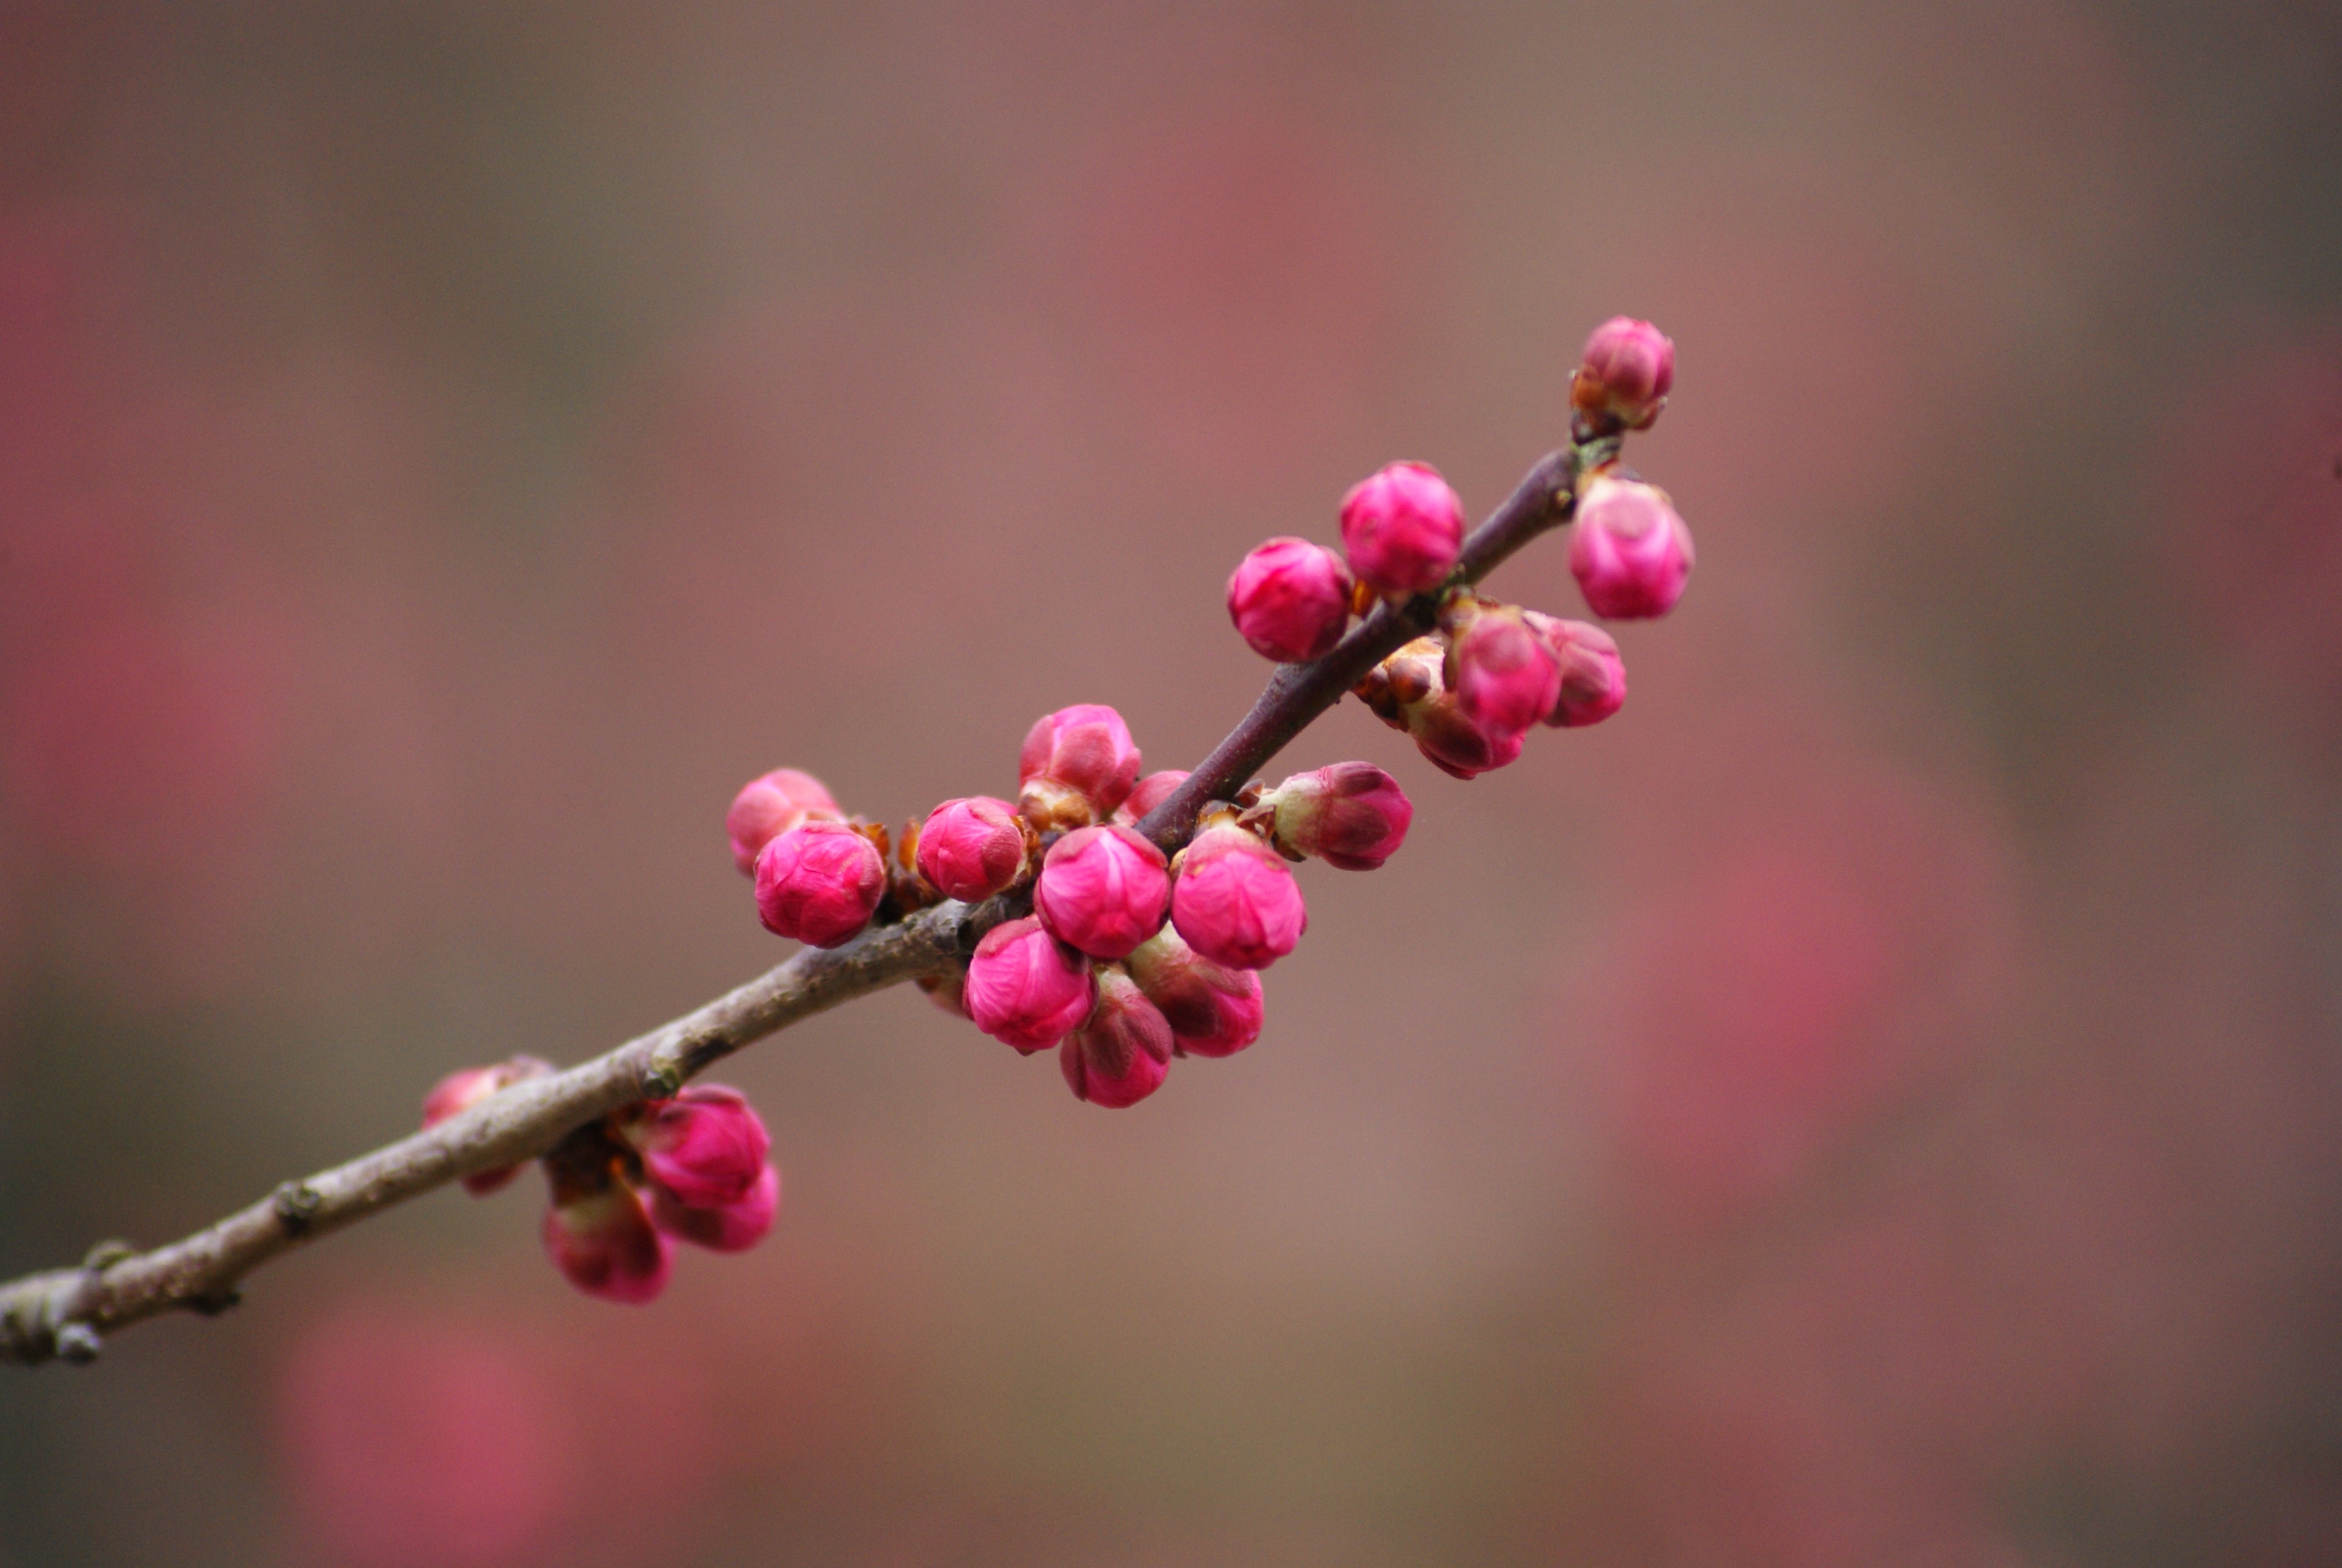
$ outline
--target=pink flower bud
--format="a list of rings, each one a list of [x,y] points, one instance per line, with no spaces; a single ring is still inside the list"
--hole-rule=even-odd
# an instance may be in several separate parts
[[[1126,825],[1135,826],[1190,776],[1186,770],[1165,770],[1142,777],[1115,815],[1115,820]]]
[[[1336,553],[1299,537],[1281,536],[1268,540],[1247,554],[1232,574],[1228,586],[1228,608],[1235,624],[1247,644],[1263,656],[1280,663],[1306,662],[1324,655],[1338,643],[1348,623],[1353,585],[1350,571]]]
[[[1027,917],[996,926],[981,940],[970,963],[963,995],[969,1015],[981,1030],[1028,1054],[1055,1044],[1086,1018],[1096,997],[1089,962],[1049,934],[1036,917]]]
[[[785,766],[752,781],[741,790],[727,812],[726,824],[736,865],[744,874],[753,874],[756,858],[766,845],[783,834],[809,821],[843,821],[843,814],[826,787],[811,774]]]
[[[1486,606],[1457,634],[1446,665],[1462,714],[1492,737],[1520,736],[1551,712],[1559,694],[1562,674],[1558,654],[1527,625],[1520,610],[1511,606]]]
[[[1596,424],[1638,430],[1648,428],[1663,408],[1673,385],[1675,351],[1673,342],[1651,324],[1621,315],[1601,324],[1587,339],[1582,363],[1573,377],[1572,403]]]
[[[662,1292],[672,1270],[672,1243],[655,1227],[638,1194],[625,1183],[612,1178],[597,1190],[570,1196],[548,1206],[542,1232],[544,1243],[555,1266],[581,1292],[612,1301],[638,1304],[651,1302]]]
[[[1073,831],[1053,845],[1046,855],[1035,891],[1035,913],[1052,934],[1092,957],[1111,960],[1121,958],[1163,926],[1170,888],[1166,859],[1159,849],[1131,828],[1112,824]]]
[[[729,1253],[747,1250],[762,1238],[772,1227],[782,1193],[778,1171],[767,1164],[743,1193],[734,1201],[716,1206],[686,1206],[663,1187],[652,1188],[651,1214],[655,1224],[664,1234],[716,1251]]]
[[[1526,620],[1558,655],[1562,671],[1561,694],[1546,722],[1556,727],[1576,727],[1598,723],[1617,712],[1626,699],[1626,674],[1617,645],[1609,634],[1590,624],[1526,612]]]
[[[532,1056],[517,1055],[503,1063],[485,1067],[460,1070],[441,1080],[425,1099],[422,1126],[427,1130],[509,1085],[555,1071],[552,1064]],[[515,1164],[475,1173],[463,1178],[463,1185],[473,1196],[485,1196],[503,1187],[517,1176],[520,1167]]]
[[[1225,822],[1205,828],[1183,852],[1173,891],[1173,920],[1181,937],[1197,954],[1226,967],[1263,969],[1294,949],[1307,926],[1306,904],[1288,867],[1267,844],[1247,831]]]
[[[1256,971],[1226,968],[1197,955],[1174,929],[1167,928],[1133,952],[1126,964],[1133,980],[1163,1015],[1173,1034],[1175,1053],[1224,1058],[1256,1041],[1265,1017],[1262,984]]]
[[[623,1124],[620,1131],[640,1154],[646,1174],[687,1208],[717,1207],[738,1202],[757,1181],[768,1160],[771,1142],[760,1118],[739,1091],[717,1084],[689,1084],[672,1099],[645,1103],[637,1115]]]
[[[1596,475],[1586,484],[1577,503],[1568,564],[1594,613],[1609,619],[1650,618],[1666,614],[1682,594],[1695,559],[1691,535],[1665,491],[1642,482]]]
[[[992,796],[948,800],[934,809],[919,832],[916,857],[919,873],[949,897],[973,904],[1009,888],[1025,874],[1027,854],[1026,829],[1015,807]]]
[[[1026,736],[1018,758],[1022,813],[1040,830],[1076,828],[1107,820],[1131,792],[1140,772],[1140,755],[1123,720],[1113,708],[1099,704],[1076,704],[1037,720]]]
[[[1359,578],[1381,594],[1403,595],[1429,592],[1443,584],[1457,561],[1464,532],[1464,517],[1459,498],[1434,469],[1418,462],[1392,463],[1354,487],[1345,498],[1340,517],[1343,537],[1351,567]]]
[[[1436,638],[1425,637],[1410,642],[1379,665],[1356,688],[1373,712],[1386,724],[1407,732],[1426,759],[1451,775],[1466,780],[1516,760],[1523,750],[1523,736],[1495,736],[1472,721],[1445,685],[1443,669],[1446,649]]]
[[[1126,1108],[1152,1094],[1165,1081],[1175,1042],[1167,1021],[1126,973],[1110,967],[1100,974],[1098,1004],[1086,1024],[1063,1040],[1059,1058],[1062,1072],[1076,1098],[1108,1108]]]
[[[756,862],[756,899],[763,924],[775,934],[821,948],[835,948],[852,939],[866,925],[887,885],[884,859],[872,841],[849,824],[815,821],[788,831],[766,846]]]
[[[1262,797],[1261,805],[1271,810],[1276,846],[1296,856],[1316,856],[1340,869],[1370,870],[1377,868],[1402,845],[1412,819],[1412,805],[1396,780],[1380,767],[1356,760],[1290,776]]]

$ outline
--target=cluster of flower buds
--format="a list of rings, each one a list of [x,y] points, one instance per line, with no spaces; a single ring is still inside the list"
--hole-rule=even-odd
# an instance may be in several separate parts
[[[647,1303],[661,1293],[672,1270],[675,1240],[724,1253],[749,1249],[770,1230],[780,1201],[780,1174],[769,1160],[770,1140],[757,1114],[736,1090],[708,1083],[686,1086],[674,1096],[640,1102],[575,1131],[543,1160],[551,1193],[542,1234],[548,1253],[564,1276],[586,1293],[626,1303]],[[550,1065],[528,1056],[491,1066],[460,1071],[443,1080],[425,1100],[424,1127],[429,1128],[511,1084],[551,1071]],[[497,1190],[519,1174],[516,1165],[476,1174],[464,1183],[477,1196]]]

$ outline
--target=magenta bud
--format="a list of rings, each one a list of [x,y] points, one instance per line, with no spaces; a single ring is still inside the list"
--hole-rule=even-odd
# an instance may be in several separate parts
[[[1183,852],[1173,890],[1173,920],[1181,937],[1197,954],[1231,968],[1260,970],[1293,950],[1307,927],[1306,904],[1288,867],[1267,844],[1249,832],[1225,821],[1204,828]]]
[[[1391,464],[1355,486],[1345,497],[1340,524],[1348,561],[1357,577],[1383,594],[1402,596],[1432,591],[1443,584],[1456,564],[1463,539],[1464,519],[1460,500],[1436,470],[1421,463],[1403,462]]]
[[[1556,727],[1576,727],[1598,723],[1617,712],[1626,699],[1626,673],[1616,640],[1603,629],[1586,623],[1526,612],[1526,622],[1556,652],[1562,668],[1561,694],[1545,722]]]
[[[747,1250],[766,1235],[774,1223],[781,1195],[780,1176],[776,1167],[766,1164],[741,1195],[731,1202],[713,1206],[686,1206],[663,1187],[652,1189],[650,1203],[652,1221],[662,1233],[717,1252],[734,1253]]]
[[[1426,637],[1408,643],[1376,669],[1357,689],[1373,711],[1387,724],[1408,733],[1427,760],[1453,776],[1466,780],[1516,760],[1523,750],[1523,736],[1496,736],[1472,721],[1446,685],[1443,669],[1447,650],[1436,638]]]
[[[1493,605],[1483,607],[1456,635],[1447,663],[1457,704],[1465,716],[1493,738],[1518,737],[1550,714],[1559,695],[1563,670],[1556,652],[1532,630],[1517,607]]]
[[[916,856],[918,872],[948,897],[970,903],[979,902],[1010,887],[1025,874],[1027,855],[1026,832],[1015,806],[991,796],[949,800],[936,807],[919,831]]]
[[[1134,826],[1149,814],[1187,779],[1190,774],[1186,770],[1165,770],[1141,777],[1115,816],[1115,820],[1124,825]]]
[[[599,1190],[570,1197],[548,1206],[542,1232],[544,1243],[555,1266],[581,1292],[608,1300],[636,1304],[651,1302],[664,1289],[672,1268],[672,1245],[654,1225],[637,1193],[625,1183],[612,1178]]]
[[[1063,1039],[1059,1054],[1061,1070],[1077,1099],[1109,1108],[1126,1108],[1149,1095],[1164,1083],[1174,1047],[1174,1035],[1165,1017],[1128,975],[1118,968],[1107,968],[1099,974],[1097,1004],[1086,1025]]]
[[[636,1115],[620,1124],[624,1136],[639,1152],[646,1173],[686,1208],[716,1207],[738,1202],[756,1182],[768,1159],[771,1141],[760,1119],[741,1092],[725,1085],[706,1084],[686,1086],[671,1099],[644,1103]]]
[[[1056,843],[1046,856],[1035,891],[1035,913],[1052,934],[1095,959],[1118,960],[1162,927],[1170,891],[1167,862],[1162,851],[1130,827],[1111,824],[1076,830]]]
[[[798,826],[773,840],[758,855],[755,871],[757,905],[765,926],[777,934],[819,948],[835,948],[850,940],[866,925],[886,887],[885,860],[871,840],[849,824],[815,821]]]
[[[744,874],[753,874],[757,856],[766,844],[785,833],[809,821],[844,821],[844,815],[824,784],[809,774],[784,766],[752,781],[740,791],[726,814],[726,824],[736,865]]]
[[[1263,989],[1258,974],[1252,970],[1226,968],[1200,956],[1168,926],[1131,954],[1126,964],[1134,981],[1162,1014],[1172,1032],[1175,1053],[1225,1058],[1257,1040],[1264,1018]]]
[[[1265,657],[1281,663],[1305,662],[1323,656],[1340,641],[1348,621],[1353,588],[1352,574],[1338,554],[1300,537],[1281,536],[1266,541],[1246,556],[1229,578],[1227,604],[1232,619],[1248,646]]]
[[[1052,936],[1036,917],[1028,917],[999,924],[982,938],[970,963],[963,996],[969,1015],[980,1029],[1026,1054],[1053,1045],[1084,1022],[1096,1000],[1091,968],[1086,959]]]
[[[1653,618],[1666,614],[1680,598],[1696,559],[1691,536],[1665,491],[1642,482],[1596,475],[1587,482],[1577,502],[1568,564],[1594,613],[1609,619]]]
[[[1276,847],[1293,855],[1324,859],[1330,865],[1347,870],[1376,870],[1403,844],[1414,812],[1411,804],[1396,780],[1380,767],[1355,760],[1290,776],[1263,796],[1259,804],[1270,811]]]
[[[503,1063],[485,1067],[460,1070],[443,1078],[424,1100],[422,1126],[427,1130],[515,1083],[552,1073],[553,1065],[532,1056],[517,1055]],[[463,1185],[473,1196],[485,1196],[507,1184],[519,1174],[520,1166],[512,1165],[475,1173],[463,1178]]]
[[[1672,387],[1676,358],[1673,342],[1651,324],[1621,315],[1604,322],[1587,339],[1581,365],[1573,376],[1572,403],[1596,424],[1638,430],[1648,428],[1664,408]]]
[[[1131,792],[1140,773],[1140,754],[1122,718],[1113,708],[1100,704],[1076,704],[1036,721],[1023,744],[1019,760],[1021,812],[1041,831],[1076,828],[1107,820]]]

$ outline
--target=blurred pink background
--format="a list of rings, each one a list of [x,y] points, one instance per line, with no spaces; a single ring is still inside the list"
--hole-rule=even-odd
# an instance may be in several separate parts
[[[1267,534],[1330,538],[1344,487],[1391,457],[1436,462],[1480,514],[1559,436],[1576,346],[1608,314],[1653,317],[1680,345],[1676,401],[1631,461],[1674,493],[1700,541],[1700,573],[1674,618],[1621,631],[1634,690],[1624,714],[1466,786],[1345,704],[1283,762],[1381,761],[1418,801],[1413,841],[1377,875],[1308,871],[1309,940],[1270,974],[1264,1040],[1112,1114],[903,989],[812,1022],[726,1065],[771,1124],[789,1193],[773,1238],[744,1259],[692,1255],[648,1311],[577,1296],[539,1255],[535,1182],[479,1203],[449,1190],[265,1270],[229,1317],[162,1321],[111,1343],[100,1367],[0,1376],[0,1565],[1067,1564],[2267,1565],[2342,1563],[2342,28],[2328,5],[1074,5],[0,6],[0,1271],[67,1263],[103,1235],[157,1243],[410,1127],[442,1073],[522,1050],[575,1062],[776,962],[720,826],[739,782],[788,762],[885,820],[1010,784],[1025,725],[1068,702],[1116,704],[1156,767],[1194,762],[1266,675],[1223,614],[1228,568]],[[1576,614],[1562,549],[1547,543],[1496,580],[1504,596]]]

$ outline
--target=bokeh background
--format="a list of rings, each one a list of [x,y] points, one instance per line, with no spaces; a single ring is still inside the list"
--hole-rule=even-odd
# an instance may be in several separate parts
[[[0,1271],[62,1263],[108,1234],[158,1242],[407,1129],[442,1073],[522,1050],[575,1062],[776,962],[720,828],[739,782],[789,762],[886,820],[1010,785],[1025,725],[1071,701],[1117,704],[1156,767],[1192,763],[1248,704],[1265,672],[1226,624],[1225,574],[1266,534],[1331,537],[1346,485],[1394,456],[1433,460],[1482,513],[1558,437],[1576,345],[1607,314],[1649,315],[1680,344],[1676,404],[1630,454],[1691,519],[1702,564],[1676,615],[1625,628],[1630,705],[1466,786],[1345,704],[1287,759],[1380,761],[1417,797],[1413,840],[1378,875],[1309,871],[1310,938],[1270,974],[1264,1040],[1112,1114],[904,989],[816,1020],[726,1064],[772,1124],[789,1193],[776,1233],[745,1259],[689,1255],[655,1309],[588,1302],[543,1262],[535,1181],[483,1203],[444,1193],[265,1270],[235,1314],[141,1327],[94,1368],[0,1375],[0,1565],[1066,1564],[2315,1565],[2342,1558],[2342,26],[2328,5],[831,4],[0,5]],[[1548,542],[1496,580],[1505,596],[1573,614],[1563,550]]]

